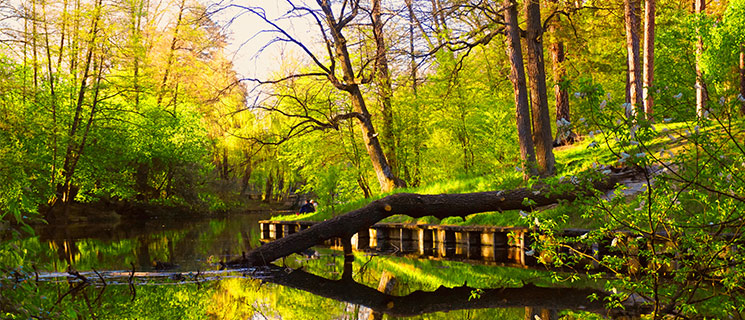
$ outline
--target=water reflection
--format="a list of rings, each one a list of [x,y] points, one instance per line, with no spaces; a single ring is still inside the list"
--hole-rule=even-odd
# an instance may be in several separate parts
[[[602,306],[586,301],[587,295],[598,291],[581,288],[598,284],[580,283],[577,288],[553,288],[546,272],[495,266],[497,259],[512,257],[509,248],[485,252],[478,247],[438,246],[424,247],[402,240],[392,246],[401,256],[386,256],[370,252],[356,252],[352,260],[333,248],[316,248],[279,260],[274,267],[218,271],[218,262],[230,260],[260,244],[259,219],[267,218],[266,214],[234,216],[209,220],[185,219],[135,221],[131,224],[49,226],[39,230],[40,237],[25,240],[42,248],[36,264],[43,270],[56,272],[42,273],[39,292],[49,298],[45,310],[75,310],[83,314],[82,318],[199,319],[204,318],[247,319],[388,319],[426,314],[426,319],[523,319],[527,315],[538,315],[547,320],[567,310],[605,312]],[[387,290],[382,280],[388,272],[397,284]],[[84,278],[68,276],[67,266],[78,270]],[[491,265],[461,262],[450,259],[470,262],[492,260]],[[523,287],[523,283],[535,283],[541,287]]]
[[[258,221],[269,216],[270,212],[263,212],[210,219],[204,218],[184,218],[160,219],[156,218],[125,221],[116,224],[84,223],[59,224],[40,226],[37,230],[38,237],[27,241],[38,241],[39,246],[49,250],[43,250],[37,265],[50,264],[55,271],[62,271],[69,267],[80,270],[112,270],[131,269],[133,263],[137,270],[204,270],[216,268],[218,262],[236,256],[260,244]]]

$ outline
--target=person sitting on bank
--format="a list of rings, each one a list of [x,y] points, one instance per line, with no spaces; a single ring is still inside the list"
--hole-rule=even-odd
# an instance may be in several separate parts
[[[312,200],[306,200],[305,204],[302,205],[298,213],[299,214],[315,212],[315,208],[311,201]]]

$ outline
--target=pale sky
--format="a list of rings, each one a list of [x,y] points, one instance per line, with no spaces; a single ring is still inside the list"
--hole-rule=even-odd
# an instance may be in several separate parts
[[[217,19],[222,23],[227,23],[232,19],[228,30],[230,31],[228,52],[232,54],[236,71],[242,76],[250,78],[259,78],[266,79],[274,72],[278,71],[283,61],[292,57],[294,61],[300,58],[306,60],[306,55],[294,44],[285,42],[281,43],[274,43],[265,48],[278,34],[261,31],[269,30],[273,27],[252,13],[236,7],[232,7],[220,12]],[[301,18],[286,18],[277,23],[294,37],[304,43],[313,45],[318,42],[312,39],[318,39],[319,32],[317,27],[309,21]],[[251,0],[249,1],[232,1],[234,5],[247,6],[263,9],[270,20],[274,20],[286,13],[288,8],[285,1],[269,0]]]

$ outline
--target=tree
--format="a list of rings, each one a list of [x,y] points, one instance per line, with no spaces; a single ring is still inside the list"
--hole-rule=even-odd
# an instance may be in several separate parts
[[[520,41],[520,32],[517,21],[517,4],[515,0],[505,0],[503,3],[505,8],[504,15],[506,43],[506,50],[508,58],[510,62],[510,79],[513,85],[514,97],[516,109],[517,129],[520,148],[520,153],[524,168],[526,177],[536,175],[538,172],[535,166],[536,160],[534,145],[532,138],[530,116],[530,109],[528,103],[527,89],[526,85],[522,51]]]
[[[388,48],[386,44],[383,28],[384,24],[381,13],[381,0],[372,0],[371,17],[373,35],[375,40],[375,68],[377,72],[375,76],[375,81],[377,88],[377,97],[383,122],[380,128],[381,136],[381,143],[384,148],[384,153],[393,173],[397,176],[399,175],[397,160],[394,132],[392,99],[393,91],[389,69],[387,56]]]
[[[640,22],[639,13],[640,7],[639,0],[624,0],[624,14],[626,34],[627,62],[627,101],[630,105],[627,116],[630,117],[636,114],[636,108],[642,106],[642,72],[640,52],[639,34]]]
[[[705,81],[704,80],[704,73],[701,61],[704,50],[703,36],[699,35],[696,44],[696,79],[695,83],[696,97],[696,113],[698,117],[702,117],[705,111],[708,98],[708,94]],[[706,0],[694,0],[694,10],[699,19],[702,18],[705,13],[706,7]]]
[[[565,124],[562,119],[571,124],[569,97],[567,90],[567,79],[565,63],[565,46],[559,35],[561,27],[560,15],[556,13],[549,25],[549,31],[553,36],[554,41],[550,45],[549,49],[552,61],[552,74],[554,83],[554,94],[556,106],[556,110],[557,130],[554,145],[562,145],[573,142],[577,136],[572,131],[570,126]],[[554,5],[558,5],[558,0],[551,0]]]
[[[528,0],[526,7],[526,39],[528,55],[527,62],[528,60],[527,68],[530,82],[531,104],[531,111],[533,130],[533,141],[535,148],[539,174],[542,176],[549,176],[555,174],[555,160],[552,149],[553,147],[553,140],[551,136],[551,124],[548,107],[543,50],[543,31],[542,22],[540,16],[540,4],[538,0]]]
[[[372,122],[372,116],[368,110],[360,86],[371,82],[373,74],[365,74],[367,63],[362,63],[363,67],[359,70],[355,70],[348,42],[344,32],[351,22],[358,18],[361,9],[359,0],[346,2],[336,11],[329,0],[317,1],[318,6],[316,10],[289,2],[291,7],[290,12],[300,15],[309,15],[315,22],[323,39],[327,55],[325,59],[321,59],[307,46],[265,15],[260,9],[248,7],[236,6],[252,13],[270,26],[281,37],[277,41],[289,42],[299,47],[313,62],[315,70],[305,73],[296,73],[277,80],[267,81],[252,79],[261,84],[275,84],[299,78],[308,77],[324,79],[333,85],[336,89],[346,93],[353,111],[328,115],[326,120],[308,118],[308,122],[301,124],[300,132],[307,132],[319,129],[338,128],[338,121],[355,118],[358,122],[366,149],[382,191],[387,192],[406,185],[404,181],[398,178],[394,173],[381,147],[380,140]],[[273,108],[263,108],[269,111],[280,111]],[[327,60],[329,64],[324,64],[321,60]]]
[[[644,111],[647,119],[652,120],[654,98],[653,98],[649,91],[654,87],[654,50],[655,24],[656,0],[645,0],[644,42],[643,47],[644,54],[643,55],[644,67],[643,78],[644,76],[643,87]]]
[[[740,45],[740,71],[740,93],[739,97],[740,103],[740,115],[745,115],[745,44]]]

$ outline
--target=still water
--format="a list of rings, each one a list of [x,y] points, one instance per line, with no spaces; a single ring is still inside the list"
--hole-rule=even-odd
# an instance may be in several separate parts
[[[595,317],[605,312],[597,305],[585,300],[599,284],[587,281],[560,288],[552,287],[551,273],[545,271],[494,266],[483,264],[393,256],[372,252],[356,252],[354,261],[345,263],[341,252],[328,248],[319,247],[275,261],[271,267],[225,270],[220,263],[237,257],[260,244],[259,220],[268,218],[270,213],[252,213],[210,219],[198,218],[154,218],[110,224],[85,223],[47,226],[37,229],[38,237],[26,240],[24,245],[36,247],[40,253],[35,257],[37,270],[29,281],[39,281],[42,303],[47,312],[69,318],[92,319],[440,319],[553,319],[561,317],[572,319]],[[540,287],[524,286],[525,282],[535,284]]]

